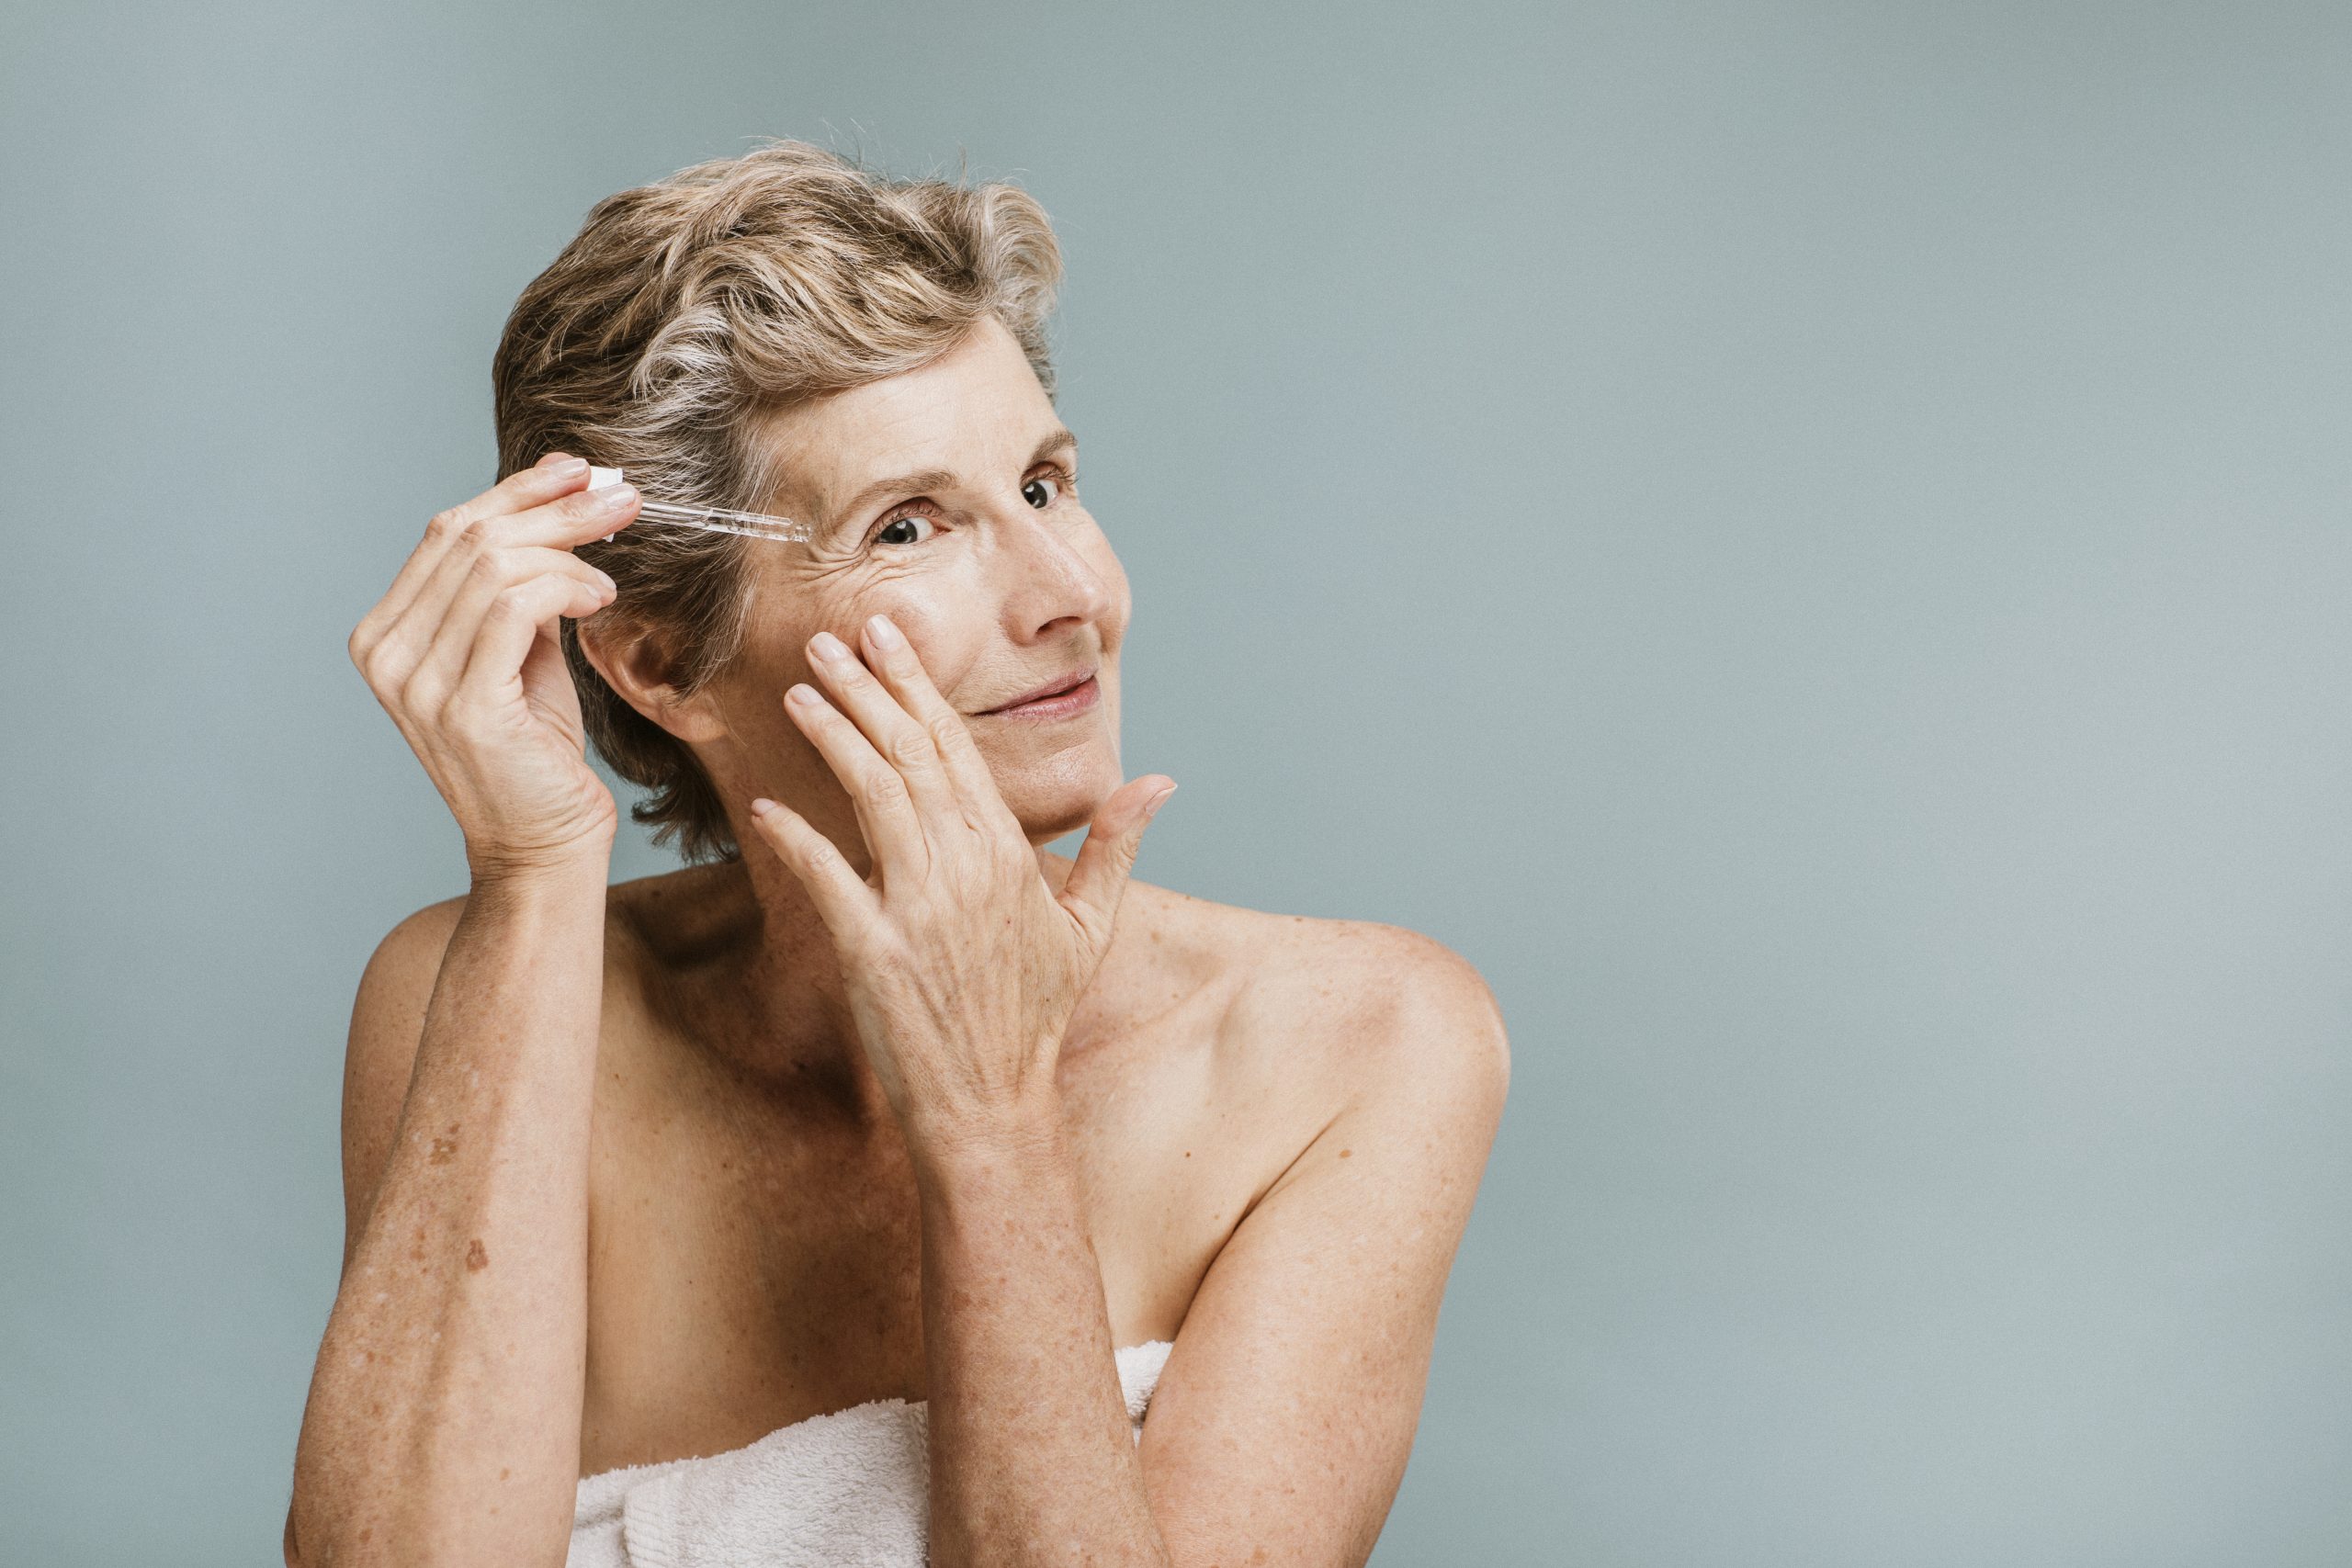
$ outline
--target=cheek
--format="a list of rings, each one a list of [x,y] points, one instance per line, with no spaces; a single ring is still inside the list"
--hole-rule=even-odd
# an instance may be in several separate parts
[[[887,615],[906,637],[932,683],[952,705],[960,706],[957,691],[979,660],[987,640],[987,626],[970,612],[970,597],[942,586],[906,584],[864,595],[840,608],[838,617],[824,623],[835,635],[861,652],[865,649],[866,621],[876,614]]]

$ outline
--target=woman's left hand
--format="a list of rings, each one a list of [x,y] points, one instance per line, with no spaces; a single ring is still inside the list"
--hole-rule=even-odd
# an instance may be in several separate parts
[[[762,834],[808,891],[834,942],[854,1020],[874,1069],[910,1140],[988,1127],[1033,1110],[1050,1090],[1065,1028],[1104,955],[1146,825],[1176,784],[1163,773],[1125,783],[1098,811],[1062,891],[1052,890],[1023,828],[1002,797],[961,716],[941,697],[911,647],[884,615],[865,623],[864,660],[827,632],[810,640],[811,663],[832,692],[832,704],[805,683],[791,688],[785,705],[848,790],[874,865],[862,879],[831,841],[791,808],[763,798],[752,807]]]

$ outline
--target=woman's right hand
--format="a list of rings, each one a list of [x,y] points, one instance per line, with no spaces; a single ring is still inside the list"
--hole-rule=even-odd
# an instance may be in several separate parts
[[[586,462],[558,453],[435,518],[383,598],[364,617],[348,640],[351,657],[418,757],[458,820],[476,878],[554,865],[584,853],[607,853],[618,814],[610,793],[586,763],[581,707],[558,641],[560,618],[592,615],[614,600],[611,579],[571,554],[573,547],[614,533],[636,516],[638,492],[627,484],[589,491]]]

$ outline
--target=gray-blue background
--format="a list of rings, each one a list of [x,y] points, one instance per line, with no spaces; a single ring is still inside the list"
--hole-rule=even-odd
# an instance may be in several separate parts
[[[1089,495],[1134,577],[1127,762],[1182,780],[1138,874],[1217,900],[1422,929],[1480,965],[1513,1026],[1515,1095],[1450,1292],[1419,1444],[1380,1564],[2324,1564],[2352,1558],[2352,1164],[2346,1145],[2352,880],[2347,415],[2352,415],[2352,15],[2340,6],[11,6],[0,25],[0,380],[6,1039],[0,1039],[0,1560],[52,1567],[274,1562],[302,1397],[336,1279],[341,1039],[358,968],[390,923],[464,886],[455,830],[343,649],[430,513],[488,480],[487,363],[506,307],[599,196],[775,134],[1025,184],[1057,219],[1068,255],[1062,410],[1086,440]]]

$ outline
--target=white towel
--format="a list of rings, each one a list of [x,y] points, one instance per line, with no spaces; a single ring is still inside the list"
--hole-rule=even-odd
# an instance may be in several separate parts
[[[741,1449],[717,1455],[609,1471],[581,1481],[567,1568],[920,1568],[925,1560],[929,1515],[926,1404],[888,1398],[795,1423]],[[1171,1344],[1156,1340],[1115,1352],[1133,1435],[1139,1440],[1141,1425]]]

